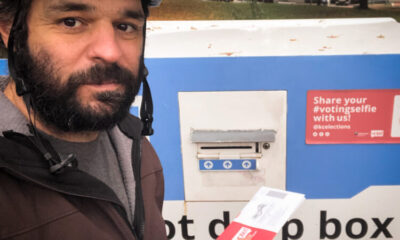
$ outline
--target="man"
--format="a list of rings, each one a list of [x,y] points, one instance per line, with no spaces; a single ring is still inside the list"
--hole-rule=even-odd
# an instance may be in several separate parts
[[[143,61],[146,21],[149,6],[159,5],[160,0],[0,0],[0,32],[3,45],[8,49],[9,76],[0,82],[0,239],[27,239],[31,240],[62,239],[166,239],[164,223],[161,214],[163,195],[163,178],[161,165],[152,147],[143,135],[151,133],[151,115],[146,109],[151,106],[148,87],[145,78],[146,72]],[[127,114],[142,81],[144,105],[142,103],[144,129],[139,119]]]

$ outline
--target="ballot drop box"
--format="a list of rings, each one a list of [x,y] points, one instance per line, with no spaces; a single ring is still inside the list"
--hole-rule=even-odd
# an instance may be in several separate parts
[[[215,239],[236,216],[255,192],[262,186],[303,193],[306,199],[275,239],[339,239],[400,239],[400,24],[389,18],[365,19],[266,20],[242,21],[149,21],[145,61],[150,73],[149,80],[154,100],[155,135],[150,138],[163,164],[165,179],[165,200],[163,214],[166,221],[167,234],[170,239]]]

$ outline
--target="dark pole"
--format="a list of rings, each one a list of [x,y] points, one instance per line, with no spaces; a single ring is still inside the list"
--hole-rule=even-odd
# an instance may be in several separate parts
[[[368,0],[360,0],[360,9],[368,9]]]

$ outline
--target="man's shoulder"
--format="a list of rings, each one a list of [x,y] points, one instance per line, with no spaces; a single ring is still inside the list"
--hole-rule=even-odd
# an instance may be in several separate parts
[[[55,219],[65,215],[74,210],[74,207],[70,204],[56,192],[47,190],[29,182],[15,177],[7,172],[3,169],[0,169],[0,180],[1,184],[0,191],[0,217],[0,226],[7,226],[0,233],[0,239],[16,236],[19,233],[29,231],[33,228],[48,223],[51,219]]]
[[[63,194],[14,177],[14,176],[0,169],[0,180],[1,184],[0,191],[0,239],[59,239],[61,235],[63,239],[105,239],[104,235],[112,239],[132,239],[131,232],[114,208],[113,205],[106,201],[100,201],[94,198],[88,198],[69,196]]]
[[[32,144],[29,139],[25,136],[21,134],[11,131],[6,131],[0,134],[10,135],[10,139],[0,135],[0,168],[8,167],[13,168],[16,166],[31,167],[35,167],[35,168],[43,166],[40,155],[36,152],[32,146]]]
[[[142,177],[145,177],[146,175],[153,174],[158,172],[162,172],[162,166],[160,162],[159,158],[151,143],[150,143],[146,137],[143,137],[142,142],[142,147],[141,151],[142,155]]]

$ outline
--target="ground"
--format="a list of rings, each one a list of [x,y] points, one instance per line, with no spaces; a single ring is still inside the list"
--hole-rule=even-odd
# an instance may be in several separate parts
[[[342,18],[387,17],[391,17],[400,22],[400,7],[393,7],[383,4],[370,5],[370,9],[366,10],[358,9],[356,5],[352,5],[343,7],[330,7],[305,4],[294,4],[262,3],[243,2],[239,3],[217,1],[188,0],[164,0],[159,8],[151,8],[150,20],[222,20],[245,19],[299,19],[322,18]]]

